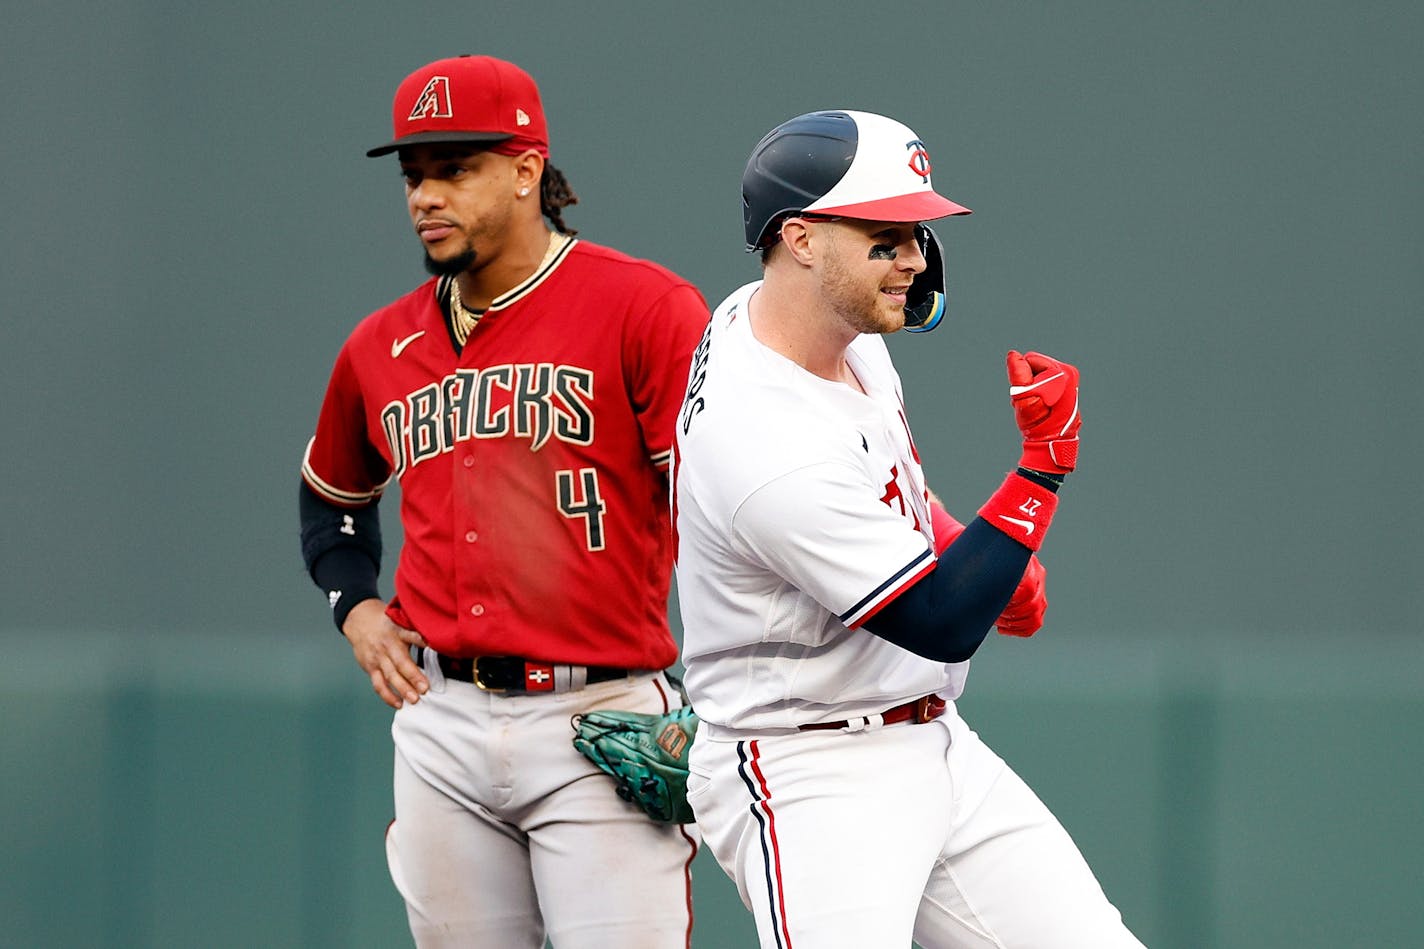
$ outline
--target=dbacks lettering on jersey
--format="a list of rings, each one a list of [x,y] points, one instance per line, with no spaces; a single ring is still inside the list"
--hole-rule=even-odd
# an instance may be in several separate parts
[[[595,434],[593,413],[594,373],[588,369],[545,363],[519,363],[458,370],[385,406],[380,415],[382,427],[391,452],[395,475],[398,479],[410,468],[446,452],[465,440],[513,437],[530,439],[530,451],[539,451],[551,437],[574,444],[590,445]]]

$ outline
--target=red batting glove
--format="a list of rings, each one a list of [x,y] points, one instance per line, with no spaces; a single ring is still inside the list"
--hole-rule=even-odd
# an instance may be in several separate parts
[[[1081,418],[1078,405],[1079,372],[1074,366],[1037,352],[1023,354],[1011,350],[1007,355],[1007,369],[1011,400],[1017,424],[1025,438],[1020,466],[1033,470],[1061,474],[1072,472],[1076,466]]]
[[[1030,637],[1041,628],[1047,604],[1044,588],[1046,570],[1036,556],[1031,555],[1023,576],[1006,607],[995,624],[999,633],[1013,636]]]

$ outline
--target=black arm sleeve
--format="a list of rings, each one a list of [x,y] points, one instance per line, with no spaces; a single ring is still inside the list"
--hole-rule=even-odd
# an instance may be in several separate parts
[[[309,574],[317,585],[327,594],[337,629],[341,630],[349,611],[362,600],[379,596],[377,582],[380,567],[382,548],[377,502],[358,508],[344,508],[325,501],[302,482],[299,497],[302,555]]]

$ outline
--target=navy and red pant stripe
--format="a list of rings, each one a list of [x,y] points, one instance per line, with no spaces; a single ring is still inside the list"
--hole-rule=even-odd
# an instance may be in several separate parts
[[[737,742],[736,746],[739,760],[738,772],[750,795],[749,809],[760,827],[760,840],[766,884],[767,906],[778,949],[793,949],[787,918],[781,866],[781,857],[771,793],[762,767],[759,742],[755,740]]]

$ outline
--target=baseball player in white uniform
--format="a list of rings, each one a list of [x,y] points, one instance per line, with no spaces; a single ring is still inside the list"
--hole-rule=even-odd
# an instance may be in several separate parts
[[[922,222],[970,211],[933,191],[928,149],[908,127],[877,114],[839,111],[802,115],[770,131],[751,154],[742,183],[748,249],[762,251],[764,279],[738,289],[718,307],[695,355],[677,428],[673,502],[687,687],[702,722],[690,755],[689,797],[704,839],[754,915],[762,947],[816,949],[910,946],[1113,949],[1138,946],[1066,831],[1019,777],[967,727],[955,710],[972,655],[990,629],[1029,636],[1042,624],[1042,571],[1035,557],[1078,451],[1077,369],[1041,353],[1008,353],[1011,402],[1025,443],[1019,464],[966,527],[953,519],[929,492],[883,333],[932,328],[944,315],[943,264],[937,238]]]

